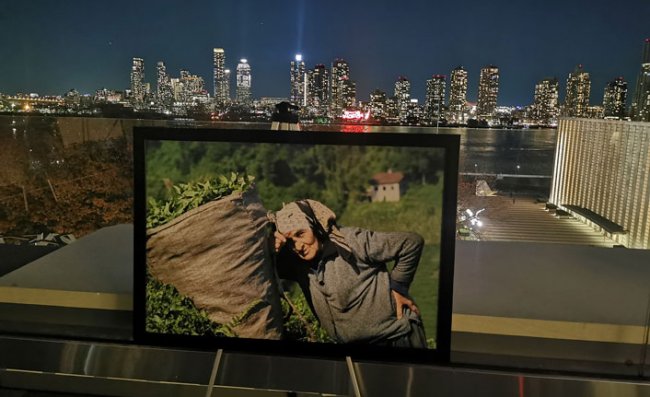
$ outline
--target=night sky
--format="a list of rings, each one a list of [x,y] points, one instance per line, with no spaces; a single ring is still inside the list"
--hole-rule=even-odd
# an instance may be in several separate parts
[[[144,57],[146,78],[155,90],[155,64],[162,59],[172,77],[178,77],[181,67],[203,77],[208,91],[212,93],[212,48],[223,47],[226,53],[226,66],[234,71],[239,58],[247,58],[252,67],[254,96],[289,97],[289,63],[296,53],[302,53],[308,69],[321,62],[329,66],[337,56],[349,61],[352,79],[357,82],[357,99],[368,100],[371,91],[378,87],[392,95],[394,80],[401,75],[407,76],[411,82],[413,96],[424,101],[425,81],[433,74],[449,74],[455,66],[463,65],[469,72],[468,100],[475,102],[480,68],[491,63],[500,67],[501,79],[498,105],[526,105],[532,103],[535,83],[547,76],[560,79],[560,99],[564,94],[567,74],[580,62],[592,76],[591,104],[601,104],[605,83],[621,75],[628,81],[628,103],[633,93],[640,66],[643,41],[650,36],[650,0],[548,0],[544,1],[470,0],[437,1],[339,0],[225,0],[146,1],[32,0],[4,1],[0,9],[0,93],[37,92],[43,95],[61,95],[73,87],[83,93],[92,93],[99,88],[127,90],[132,57]]]

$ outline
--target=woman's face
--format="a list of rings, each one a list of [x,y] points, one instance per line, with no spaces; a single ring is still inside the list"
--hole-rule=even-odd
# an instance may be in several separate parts
[[[291,231],[285,234],[286,239],[292,242],[291,248],[302,260],[309,261],[314,259],[317,255],[320,249],[320,243],[311,229],[307,228],[308,229],[300,229],[295,231]]]

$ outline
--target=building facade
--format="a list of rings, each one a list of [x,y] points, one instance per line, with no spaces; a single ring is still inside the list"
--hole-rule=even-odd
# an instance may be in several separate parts
[[[424,117],[427,123],[434,124],[439,123],[443,116],[445,109],[446,81],[446,75],[433,75],[431,79],[427,80],[426,85],[426,91],[424,109]]]
[[[356,82],[350,79],[342,81],[342,96],[343,110],[352,108],[356,106]]]
[[[252,82],[251,68],[249,63],[248,63],[247,59],[241,59],[237,67],[236,74],[237,83],[236,88],[236,94],[237,102],[241,104],[250,104],[252,101],[252,96],[251,92]]]
[[[398,115],[397,115],[400,122],[405,122],[407,118],[410,101],[410,83],[408,79],[404,76],[400,76],[395,83],[394,88],[394,97],[396,102]]]
[[[371,179],[371,186],[368,190],[368,194],[371,202],[396,202],[400,201],[404,188],[403,184],[404,176],[403,172],[393,172],[392,170],[388,170],[388,172],[376,173]]]
[[[174,98],[173,95],[173,90],[170,78],[166,70],[165,62],[159,61],[157,65],[157,80],[156,95],[158,103],[165,108],[169,108],[173,103]]]
[[[531,118],[535,123],[548,126],[557,125],[557,120],[559,113],[559,105],[558,101],[559,97],[559,81],[555,78],[547,78],[537,83],[535,87],[534,102],[531,111]]]
[[[300,54],[296,54],[295,59],[290,64],[290,101],[297,106],[307,106],[307,85],[305,64]]]
[[[643,51],[641,69],[637,81],[634,100],[632,107],[632,120],[650,122],[650,38],[647,39],[645,39]]]
[[[370,95],[370,99],[369,106],[371,116],[376,119],[383,118],[387,117],[387,107],[386,109],[387,101],[387,97],[385,92],[376,88]]]
[[[317,64],[314,68],[309,70],[307,74],[307,105],[319,114],[325,114],[329,103],[330,81],[329,71],[324,64]]]
[[[448,117],[450,122],[464,124],[466,121],[466,99],[468,79],[468,72],[461,66],[460,66],[451,71],[451,75],[449,101],[449,113]]]
[[[350,69],[348,63],[342,59],[337,59],[332,63],[330,77],[330,108],[331,116],[336,117],[342,114],[345,107],[345,81],[350,81]]]
[[[603,100],[604,116],[606,118],[623,119],[626,115],[627,82],[621,77],[618,78],[608,83],[606,87],[605,87]]]
[[[213,94],[215,101],[218,106],[222,106],[228,103],[230,99],[229,84],[229,73],[226,72],[225,63],[225,52],[223,48],[213,48],[213,78],[214,90]]]
[[[477,109],[477,118],[480,120],[493,120],[494,115],[497,104],[499,85],[499,68],[493,65],[489,65],[481,69],[479,81]]]
[[[584,71],[582,64],[576,66],[573,72],[569,74],[567,80],[565,101],[564,104],[563,115],[569,117],[586,117],[586,114],[589,103],[590,91],[591,87],[590,76],[588,72]]]
[[[589,224],[620,244],[629,248],[650,249],[650,155],[650,123],[568,118],[562,118],[559,124],[550,202],[572,213],[576,218]]]
[[[171,79],[170,83],[172,87],[173,97],[174,101],[178,103],[178,105],[187,105],[193,102],[193,97],[202,94],[204,91],[204,82],[202,77],[196,75],[192,75],[188,70],[182,69],[180,72],[180,77],[176,79]]]
[[[133,58],[132,62],[132,66],[130,78],[131,98],[131,102],[135,108],[139,108],[143,106],[146,93],[146,89],[144,81],[145,77],[144,68],[144,60],[141,58]]]

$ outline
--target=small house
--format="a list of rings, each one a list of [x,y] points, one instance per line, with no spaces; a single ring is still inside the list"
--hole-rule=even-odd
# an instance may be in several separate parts
[[[404,182],[404,174],[401,172],[392,172],[392,170],[388,170],[388,172],[376,173],[371,180],[371,186],[369,192],[370,202],[380,202],[384,201],[389,202],[395,202],[399,201],[404,190],[403,180]]]

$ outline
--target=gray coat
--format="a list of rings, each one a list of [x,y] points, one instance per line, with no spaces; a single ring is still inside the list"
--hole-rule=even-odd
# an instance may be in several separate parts
[[[280,276],[298,282],[312,309],[323,327],[332,338],[340,342],[366,342],[373,343],[393,340],[409,333],[411,329],[408,318],[404,316],[398,321],[391,287],[405,295],[413,279],[421,254],[424,243],[422,237],[414,233],[390,232],[374,232],[358,228],[344,227],[341,231],[351,250],[351,255],[341,251],[334,243],[327,241],[318,260],[311,264],[298,260],[278,260]],[[396,261],[390,274],[386,264],[391,261]]]

